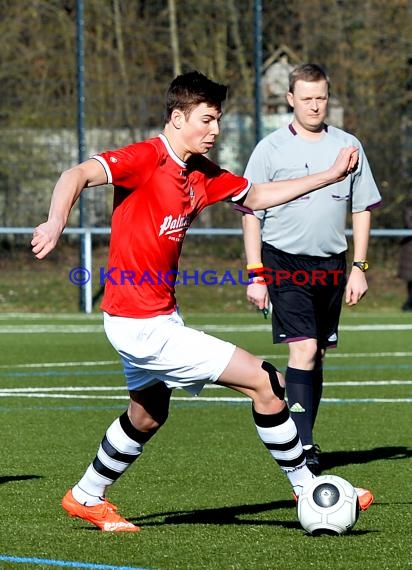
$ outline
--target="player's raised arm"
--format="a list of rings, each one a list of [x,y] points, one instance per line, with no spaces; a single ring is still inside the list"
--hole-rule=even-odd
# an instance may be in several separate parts
[[[107,183],[107,177],[104,168],[97,160],[90,159],[78,165],[63,172],[57,182],[53,191],[50,206],[49,213],[47,221],[37,226],[34,230],[31,245],[36,258],[42,259],[55,248],[58,240],[66,225],[71,210],[84,188],[95,186]]]
[[[349,174],[356,169],[358,160],[358,149],[353,146],[341,149],[334,163],[328,170],[300,178],[285,180],[279,180],[265,183],[253,184],[243,203],[247,207],[253,210],[267,209],[287,202],[305,194],[343,180]]]

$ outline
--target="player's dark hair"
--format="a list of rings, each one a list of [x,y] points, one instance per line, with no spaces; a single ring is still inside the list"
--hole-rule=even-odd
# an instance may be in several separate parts
[[[194,108],[203,102],[217,109],[221,109],[222,103],[227,97],[227,86],[214,82],[198,71],[192,71],[180,75],[175,78],[170,85],[166,95],[165,116],[165,123],[169,122],[174,109],[178,109],[182,111],[186,118]]]
[[[325,69],[321,66],[317,64],[306,63],[297,67],[289,73],[289,92],[293,93],[297,81],[300,80],[307,82],[316,82],[326,80],[328,87],[328,92],[330,88],[330,80],[328,75]]]

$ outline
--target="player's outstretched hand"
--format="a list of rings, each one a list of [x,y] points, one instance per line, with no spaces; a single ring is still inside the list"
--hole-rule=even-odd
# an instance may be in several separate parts
[[[355,171],[358,165],[359,155],[359,149],[354,146],[350,146],[341,149],[334,163],[331,168],[332,172],[336,175],[336,182],[338,182],[345,179],[347,175]]]
[[[33,233],[33,237],[31,241],[32,250],[37,259],[42,259],[48,255],[55,247],[62,232],[62,229],[55,223],[50,220],[41,224],[34,229]]]

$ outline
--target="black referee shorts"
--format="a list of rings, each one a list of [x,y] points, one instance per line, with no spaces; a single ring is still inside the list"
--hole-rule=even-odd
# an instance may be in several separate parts
[[[346,252],[328,257],[323,257],[291,254],[283,252],[264,242],[262,248],[262,260],[266,271],[264,272],[273,309],[272,316],[273,339],[274,343],[287,343],[310,338],[317,339],[319,349],[337,346],[338,336],[338,327],[346,281]]]

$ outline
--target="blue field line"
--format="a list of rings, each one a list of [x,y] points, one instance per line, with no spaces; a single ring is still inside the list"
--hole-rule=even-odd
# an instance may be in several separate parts
[[[45,565],[58,567],[73,568],[81,568],[93,570],[150,570],[148,568],[112,565],[89,563],[76,562],[50,559],[46,559],[31,557],[18,557],[14,556],[0,555],[0,561],[4,561],[9,563],[22,564]]]
[[[113,375],[122,376],[123,374],[122,369],[120,368],[117,370],[107,370],[103,369],[96,371],[87,370],[81,371],[75,371],[71,370],[63,371],[59,370],[59,371],[50,369],[37,371],[36,372],[30,371],[20,372],[0,372],[0,377],[23,377],[21,378],[28,377],[80,377],[78,376],[86,377],[90,376],[91,377],[106,375]]]
[[[64,377],[89,377],[116,376],[123,377],[123,373],[121,369],[115,370],[108,370],[90,371],[92,370],[77,371],[69,370],[65,371],[48,369],[43,371],[11,372],[0,372],[0,378],[29,378]],[[324,367],[325,372],[332,371],[380,370],[392,370],[397,369],[408,370],[412,369],[412,363],[376,364],[367,364],[341,365],[329,365],[327,363]],[[272,360],[280,361],[279,356]],[[282,365],[277,367],[282,371]]]

